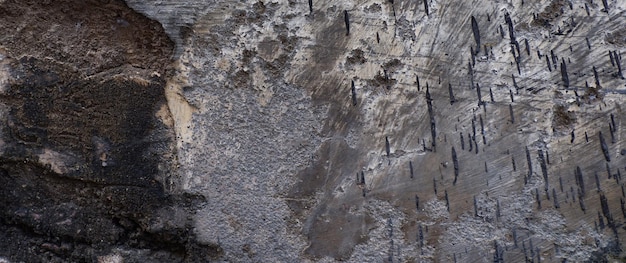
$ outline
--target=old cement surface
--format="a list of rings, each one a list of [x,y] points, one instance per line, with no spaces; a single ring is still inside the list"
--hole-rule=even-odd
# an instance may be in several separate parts
[[[347,261],[352,262],[446,262],[601,261],[624,257],[624,194],[621,174],[625,174],[623,115],[625,82],[609,52],[620,57],[625,48],[625,2],[614,0],[592,1],[434,1],[313,1],[311,13],[307,1],[187,1],[181,2],[129,0],[128,6],[159,23],[173,42],[172,69],[165,77],[164,95],[171,115],[175,141],[176,168],[168,171],[172,178],[166,192],[204,197],[193,206],[178,202],[188,213],[190,234],[198,244],[220,247],[211,260],[245,262]],[[350,34],[346,34],[344,10],[349,14]],[[111,249],[110,258],[129,256]],[[452,150],[457,156],[458,175],[456,179]],[[604,137],[606,154],[599,138]]]
[[[609,61],[608,50],[623,51],[624,3],[607,0],[608,10],[598,1],[541,1],[524,5],[522,1],[428,1],[429,16],[422,1],[343,1],[314,1],[312,14],[306,1],[232,2],[227,1],[174,3],[129,1],[129,6],[161,22],[176,44],[188,83],[183,95],[197,111],[189,122],[176,125],[193,127],[179,152],[186,191],[208,195],[209,201],[197,216],[195,232],[204,240],[220,240],[225,252],[224,259],[293,261],[301,259],[362,261],[458,261],[492,260],[497,251],[506,262],[528,259],[549,261],[586,260],[596,257],[619,257],[624,229],[595,227],[602,219],[599,192],[594,190],[594,173],[599,173],[601,187],[614,221],[623,222],[620,203],[622,182],[607,174],[606,164],[610,164],[612,175],[624,170],[621,121],[617,118],[609,150],[612,160],[607,163],[600,148],[599,131],[609,140],[609,113],[621,117],[624,81]],[[426,85],[432,99],[436,129],[433,139],[427,106]],[[513,54],[506,13],[510,15],[519,47]],[[456,184],[450,151],[453,146],[458,154],[459,177]],[[576,186],[574,172],[577,165],[583,170],[585,188]],[[470,17],[474,16],[482,45],[477,48]],[[575,189],[587,189],[583,199],[586,211],[581,210]],[[570,85],[565,88],[560,65],[565,61]],[[344,9],[349,12],[350,34],[346,35]],[[543,176],[538,150],[542,150],[547,178]],[[597,69],[601,89],[594,83],[593,66]],[[351,80],[355,82],[356,106],[351,97]],[[528,175],[527,146],[534,172]],[[452,85],[455,101],[451,106],[448,86]],[[470,70],[470,47],[477,51]],[[470,137],[475,138],[472,152],[468,152]],[[480,85],[482,99],[477,98],[476,84]],[[415,170],[411,179],[409,161]],[[552,64],[548,71],[546,54]],[[362,171],[365,183],[358,182]],[[421,202],[416,210],[416,195]]]

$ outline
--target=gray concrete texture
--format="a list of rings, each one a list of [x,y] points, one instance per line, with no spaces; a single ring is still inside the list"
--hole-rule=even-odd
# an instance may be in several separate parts
[[[206,196],[208,201],[195,215],[194,231],[203,241],[221,244],[226,261],[332,261],[340,259],[351,262],[451,262],[595,260],[622,256],[623,243],[622,182],[617,173],[624,172],[622,113],[624,80],[614,61],[624,50],[625,3],[620,1],[421,1],[313,1],[311,9],[307,1],[206,1],[200,2],[128,1],[130,7],[160,22],[175,42],[186,84],[181,93],[195,113],[185,124],[188,134],[179,147],[181,189]],[[576,186],[575,167],[581,167],[585,187]],[[603,155],[599,132],[604,136],[611,161]],[[602,211],[601,196],[606,196],[610,214]],[[598,174],[600,186],[596,188],[594,174]]]

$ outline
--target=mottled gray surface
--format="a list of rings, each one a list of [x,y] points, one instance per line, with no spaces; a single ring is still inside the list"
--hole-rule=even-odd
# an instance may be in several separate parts
[[[279,261],[344,259],[350,261],[492,261],[498,252],[505,261],[521,261],[526,257],[544,261],[582,261],[597,257],[618,257],[623,241],[622,182],[613,176],[624,172],[622,116],[624,81],[609,59],[608,51],[624,52],[624,2],[608,0],[606,11],[600,1],[554,1],[517,1],[428,1],[429,16],[422,1],[314,1],[312,14],[306,1],[232,2],[228,1],[194,2],[128,1],[131,7],[160,22],[178,45],[189,85],[182,90],[187,101],[197,110],[189,122],[193,136],[178,150],[186,190],[208,197],[206,205],[196,215],[195,231],[201,239],[219,243],[225,249],[224,260]],[[615,225],[609,226],[601,205],[593,173],[597,173]],[[583,197],[586,212],[581,211],[574,173],[577,165],[582,169],[586,193]],[[433,139],[427,104],[426,85],[431,95],[436,132]],[[505,16],[509,13],[520,52],[514,50]],[[611,161],[606,162],[599,141],[599,131],[603,131]],[[451,150],[454,146],[458,158],[459,176],[455,179]],[[475,16],[481,47],[477,48],[470,17]],[[610,137],[610,113],[615,118],[614,142]],[[349,13],[350,35],[346,35],[344,9]],[[592,71],[595,65],[602,88],[597,87]],[[539,150],[544,155],[546,175],[542,172]],[[355,83],[356,106],[351,95],[351,80]],[[533,173],[528,175],[527,146]],[[567,82],[563,76],[561,62],[566,62]],[[454,104],[450,103],[449,84],[454,94]],[[546,54],[550,59],[551,72],[547,69]],[[469,48],[476,50],[474,63]],[[359,183],[361,171],[366,184]],[[476,137],[470,151],[470,137]],[[474,85],[480,85],[480,98]]]

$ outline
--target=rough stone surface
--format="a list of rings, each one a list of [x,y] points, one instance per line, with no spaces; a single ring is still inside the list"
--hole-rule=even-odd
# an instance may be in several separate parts
[[[15,32],[1,35],[2,86],[0,95],[2,118],[0,145],[0,255],[10,262],[119,262],[118,258],[130,261],[157,261],[166,262],[208,258],[219,254],[218,246],[197,241],[191,229],[192,215],[198,207],[195,203],[205,198],[175,191],[170,185],[176,181],[174,135],[164,89],[174,46],[159,24],[137,13],[119,1],[3,1],[0,5],[0,26],[3,32]]]
[[[313,262],[554,262],[610,261],[625,258],[625,198],[622,174],[626,175],[623,114],[626,90],[622,67],[626,3],[618,0],[468,1],[317,1],[246,1],[70,1],[26,2],[0,1],[0,27],[17,31],[0,36],[0,83],[3,123],[0,152],[3,248],[0,256],[9,261]]]

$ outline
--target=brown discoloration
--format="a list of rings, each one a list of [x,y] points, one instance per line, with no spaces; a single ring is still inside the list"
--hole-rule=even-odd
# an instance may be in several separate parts
[[[604,95],[601,91],[600,93],[601,88],[599,87],[587,87],[583,96],[581,96],[581,99],[587,103],[591,103],[595,102],[602,101]]]
[[[346,59],[347,64],[362,64],[366,62],[367,62],[367,60],[364,56],[364,52],[360,49],[354,49],[353,51],[352,49],[350,56],[349,55]]]
[[[563,10],[567,5],[567,0],[553,0],[541,13],[537,14],[536,18],[531,23],[532,26],[539,26],[549,28],[552,26],[553,21],[559,18],[563,14]]]
[[[383,65],[383,68],[389,71],[394,71],[402,67],[403,65],[403,63],[398,59],[391,59]]]
[[[51,4],[44,1],[4,1],[0,6],[0,29],[7,32],[17,30],[16,34],[1,34],[0,43],[8,50],[8,55],[17,58],[26,55],[39,58],[48,57],[60,62],[70,64],[80,72],[89,75],[127,64],[140,66],[145,69],[152,69],[163,73],[169,62],[174,45],[167,37],[159,24],[135,13],[119,1],[55,1]]]
[[[313,71],[312,77],[319,77],[319,73],[331,70],[336,66],[336,63],[342,53],[343,53],[349,37],[345,35],[345,30],[342,17],[338,11],[336,17],[330,17],[330,19],[334,19],[331,24],[323,30],[320,30],[316,35],[317,43],[320,43],[313,47],[313,52],[312,56],[314,60],[311,64]]]
[[[169,218],[157,212],[165,207],[179,207],[185,213],[190,201],[171,194],[178,186],[172,185],[174,132],[165,94],[165,87],[173,46],[158,23],[137,14],[120,1],[56,1],[50,4],[40,1],[2,1],[0,5],[0,30],[18,29],[17,33],[0,35],[0,43],[6,50],[2,63],[8,72],[6,85],[0,97],[6,120],[1,126],[4,151],[0,158],[0,247],[4,247],[0,255],[16,261],[93,261],[98,256],[105,255],[115,246],[131,250],[146,248],[162,252],[164,257],[175,262],[202,252],[204,257],[219,254],[219,247],[195,243],[185,226],[186,222],[178,217]]]
[[[386,87],[394,85],[397,81],[397,80],[390,77],[388,72],[386,78],[384,73],[385,72],[381,70],[375,75],[373,79],[368,80],[368,81],[371,86],[380,87]]]
[[[562,105],[555,105],[553,112],[553,127],[558,130],[561,130],[568,129],[573,125],[576,123],[576,117],[574,113],[570,111],[568,111],[566,107]]]

